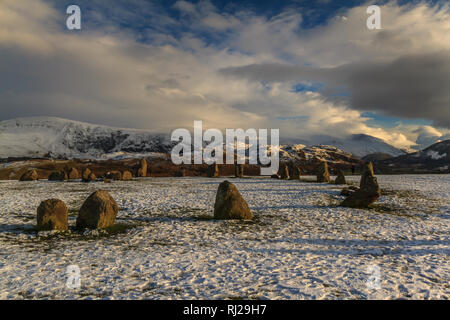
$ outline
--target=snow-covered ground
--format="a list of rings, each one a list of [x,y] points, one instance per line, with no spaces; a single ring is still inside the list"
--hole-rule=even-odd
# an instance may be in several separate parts
[[[57,298],[130,299],[222,299],[233,298],[266,299],[387,299],[404,298],[435,299],[450,298],[450,175],[426,175],[420,176],[378,176],[381,187],[388,190],[375,209],[361,210],[338,207],[340,187],[332,185],[256,178],[232,179],[247,201],[256,218],[254,222],[216,221],[211,219],[216,190],[222,179],[190,178],[149,178],[126,182],[84,184],[80,183],[28,182],[0,181],[0,299],[52,299]],[[119,222],[133,226],[125,232],[106,236],[92,234],[38,235],[33,231],[37,207],[41,200],[54,197],[64,200],[69,208],[70,224],[74,225],[77,210],[92,191],[100,188],[108,190],[120,205]],[[71,290],[66,287],[67,265],[79,265],[81,272],[81,289]],[[366,282],[374,278],[367,272],[372,265],[380,271],[380,289],[369,289]]]

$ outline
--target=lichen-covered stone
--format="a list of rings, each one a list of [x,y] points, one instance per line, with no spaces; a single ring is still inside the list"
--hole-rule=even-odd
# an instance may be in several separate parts
[[[58,199],[50,199],[48,200],[42,201],[37,209],[37,229],[40,231],[46,231],[55,230],[64,231],[68,230],[68,211],[67,207],[64,202]]]
[[[225,181],[220,184],[217,192],[216,197],[214,208],[214,218],[221,220],[237,219],[244,220],[250,220],[254,218],[249,208],[247,202],[243,198],[237,188],[233,184],[228,181]]]
[[[87,228],[91,229],[104,228],[114,225],[118,212],[118,206],[116,202],[110,195],[107,191],[102,190],[98,190],[90,195],[83,204],[79,211],[76,223],[77,228]]]

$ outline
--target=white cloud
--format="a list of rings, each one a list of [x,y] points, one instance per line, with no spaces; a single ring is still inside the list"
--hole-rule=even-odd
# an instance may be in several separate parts
[[[194,120],[204,120],[204,127],[229,128],[279,128],[285,137],[305,138],[317,134],[341,136],[356,133],[370,134],[400,147],[410,146],[415,143],[414,134],[369,126],[359,112],[343,104],[329,101],[317,92],[293,92],[292,83],[276,82],[269,84],[225,77],[218,70],[229,67],[268,62],[273,63],[289,61],[300,65],[311,64],[326,67],[364,58],[396,58],[403,51],[414,52],[450,47],[442,30],[449,29],[447,15],[439,12],[432,14],[422,5],[407,11],[392,4],[382,13],[386,33],[369,34],[365,27],[366,14],[362,7],[353,9],[346,13],[347,21],[336,19],[326,25],[310,30],[300,29],[301,13],[289,10],[270,18],[239,11],[235,15],[219,13],[209,1],[201,1],[197,5],[179,0],[173,7],[182,12],[185,20],[170,23],[186,29],[179,38],[162,32],[152,32],[153,43],[141,43],[128,31],[113,28],[90,30],[74,33],[64,31],[60,26],[65,13],[58,12],[43,0],[2,0],[0,4],[0,106],[3,117],[49,115],[125,127],[134,127],[165,131],[180,127],[191,127]],[[197,29],[210,30],[212,37],[219,37],[222,41],[209,43],[195,33]]]

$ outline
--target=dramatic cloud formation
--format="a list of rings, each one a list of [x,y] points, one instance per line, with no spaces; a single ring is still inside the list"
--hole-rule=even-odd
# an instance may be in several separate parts
[[[359,62],[331,68],[313,68],[293,65],[267,64],[229,68],[221,71],[225,74],[248,78],[254,81],[279,82],[305,82],[310,81],[327,84],[321,92],[330,100],[343,102],[355,109],[366,111],[381,111],[388,115],[409,118],[428,119],[433,120],[435,125],[450,128],[450,51],[442,51],[436,53],[402,56],[392,61],[384,62]]]
[[[443,138],[449,132],[450,122],[449,104],[450,46],[448,35],[450,16],[448,4],[432,7],[423,3],[405,6],[390,3],[382,7],[382,30],[369,31],[366,27],[366,6],[354,7],[326,23],[302,30],[303,13],[290,7],[273,16],[259,15],[249,10],[220,11],[209,1],[190,2],[178,1],[168,9],[149,1],[77,1],[83,10],[83,30],[78,32],[65,31],[65,2],[38,0],[2,0],[0,4],[0,107],[2,120],[20,116],[48,115],[123,127],[133,127],[164,131],[180,127],[191,127],[194,120],[203,120],[206,127],[253,127],[280,128],[282,137],[304,139],[318,134],[343,137],[349,134],[363,133],[379,137],[398,147],[407,147],[424,144],[423,135],[419,125],[389,127],[370,125],[361,112],[368,110],[407,119],[429,119]]]

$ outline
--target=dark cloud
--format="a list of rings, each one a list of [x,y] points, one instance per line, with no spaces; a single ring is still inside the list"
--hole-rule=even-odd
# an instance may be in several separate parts
[[[364,111],[380,111],[387,115],[412,119],[428,119],[434,121],[435,126],[450,128],[450,51],[442,51],[437,53],[417,55],[406,55],[391,61],[375,62],[361,62],[348,64],[333,68],[313,68],[309,67],[278,64],[262,64],[228,68],[221,70],[223,74],[257,81],[282,82],[286,81],[297,82],[307,81],[324,83],[325,86],[322,93],[329,99],[335,101],[344,101],[352,108]]]

